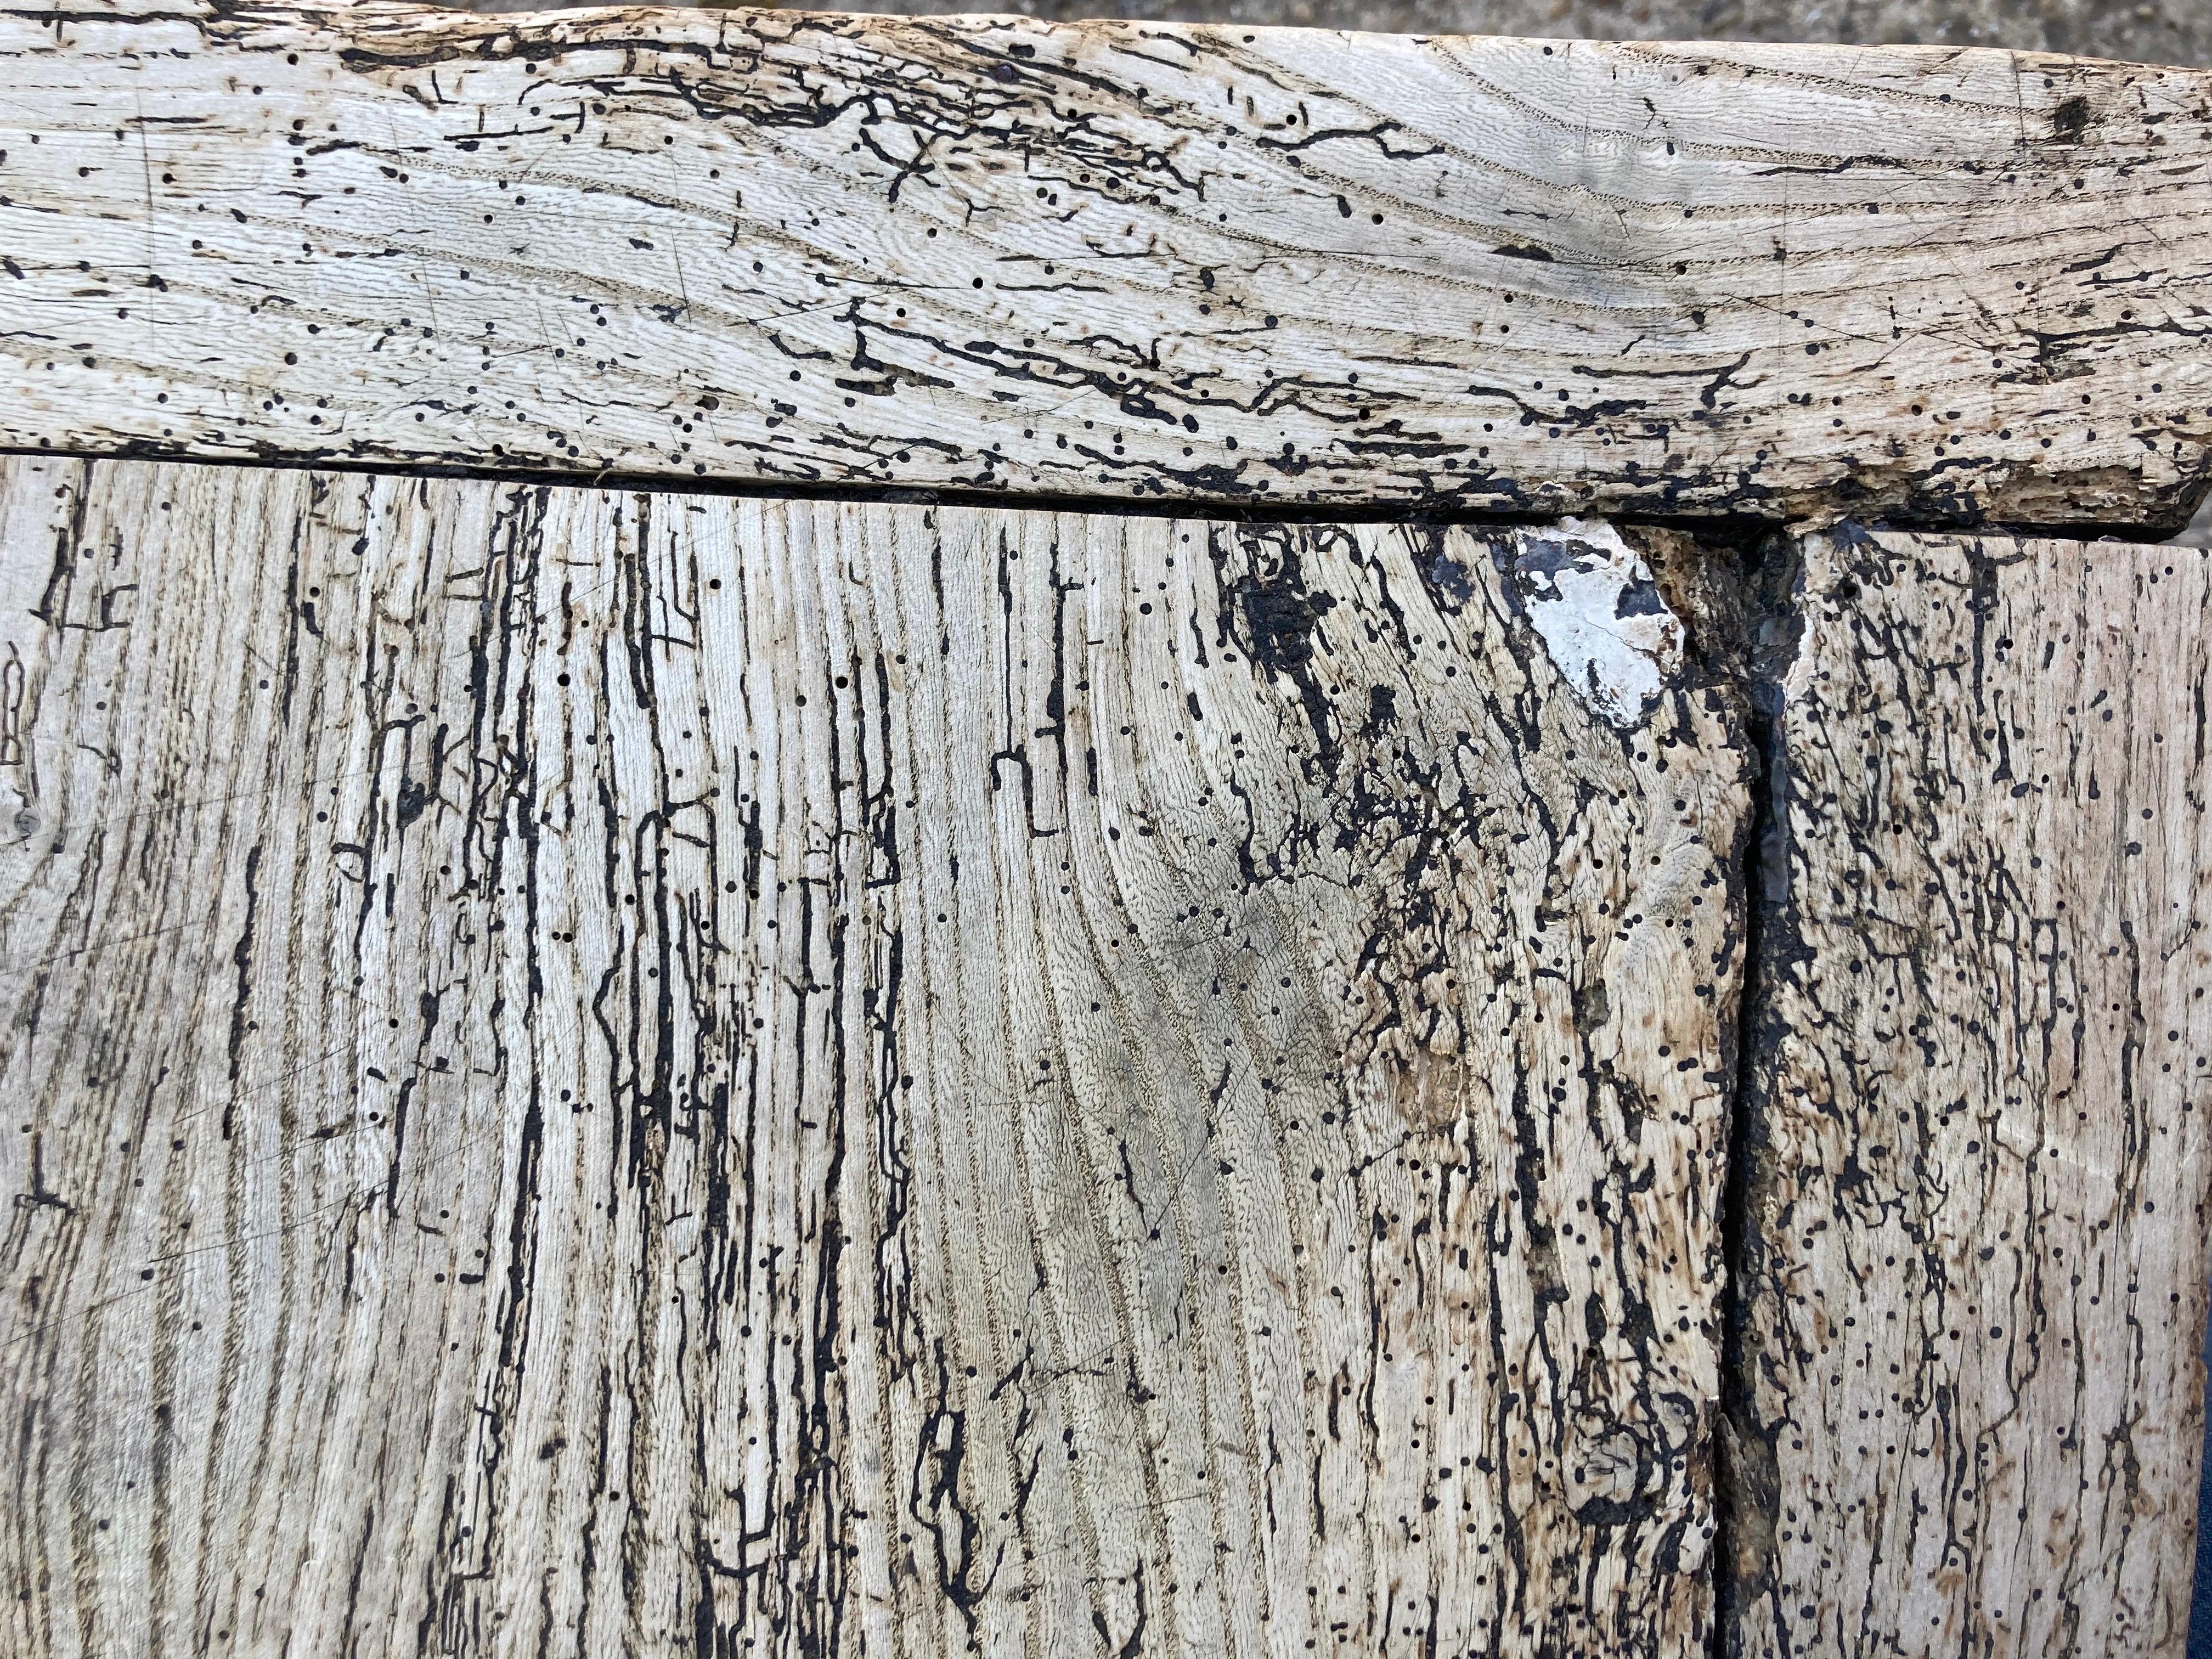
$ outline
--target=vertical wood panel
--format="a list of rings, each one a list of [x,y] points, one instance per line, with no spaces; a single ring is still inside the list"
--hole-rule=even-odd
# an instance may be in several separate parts
[[[15,462],[0,494],[9,661],[21,663],[0,893],[6,1243],[4,1641],[11,1653],[1700,1652],[1707,1641],[1724,1094],[1741,930],[1729,872],[1748,792],[1726,698],[1696,683],[1648,579],[1610,540],[719,500],[145,464]]]
[[[1780,823],[1766,875],[1788,893],[1764,923],[1745,1197],[1744,1322],[1738,1345],[1737,1648],[1748,1655],[2179,1655],[2186,1638],[2202,1407],[2212,1018],[2207,1011],[2205,708],[2212,556],[2199,549],[1842,533],[1805,540],[1796,655],[1783,680],[1777,742]]]

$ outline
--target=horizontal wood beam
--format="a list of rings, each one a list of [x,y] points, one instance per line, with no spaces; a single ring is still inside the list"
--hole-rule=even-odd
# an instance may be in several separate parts
[[[1315,31],[632,9],[495,18],[383,5],[329,11],[127,3],[0,9],[0,443],[21,448],[482,465],[814,486],[866,484],[1097,498],[1452,509],[2178,525],[2206,476],[2212,416],[2212,76],[1987,51],[1695,46],[1352,36]]]

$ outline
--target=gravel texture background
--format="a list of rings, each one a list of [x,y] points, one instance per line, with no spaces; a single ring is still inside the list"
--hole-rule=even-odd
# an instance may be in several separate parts
[[[2212,3],[2197,0],[1004,0],[1000,3],[933,3],[932,0],[885,0],[846,9],[909,15],[996,11],[1061,19],[1109,16],[1151,20],[1290,25],[1402,33],[1465,33],[1571,38],[1706,40],[1975,46],[2051,51],[2136,61],[2212,66]],[[536,9],[543,0],[482,0],[478,10]]]

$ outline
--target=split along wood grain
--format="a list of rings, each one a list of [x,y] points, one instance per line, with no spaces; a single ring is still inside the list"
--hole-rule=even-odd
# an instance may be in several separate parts
[[[1794,658],[1783,674],[1775,748],[1778,827],[1763,871],[1776,907],[1762,913],[1741,1218],[1741,1325],[1733,1347],[1735,1651],[1749,1659],[1783,1656],[2175,1656],[2187,1642],[2201,1436],[2212,1068],[2205,741],[2212,554],[2200,549],[1850,533],[1805,538]]]
[[[1299,526],[659,495],[264,469],[14,459],[0,495],[8,716],[0,921],[7,1220],[0,1644],[11,1653],[1159,1654],[1705,1652],[1709,1645],[1725,1093],[1742,930],[1731,873],[1749,797],[1744,745],[1639,562],[1607,532]]]
[[[2207,477],[2212,404],[2212,76],[2017,52],[1394,38],[1305,30],[637,9],[495,17],[383,4],[316,9],[101,0],[0,9],[0,443],[29,449],[392,462],[1079,497],[1510,511],[2180,526]]]

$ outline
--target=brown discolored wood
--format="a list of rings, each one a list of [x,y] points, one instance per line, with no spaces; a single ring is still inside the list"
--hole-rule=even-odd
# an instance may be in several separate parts
[[[1598,526],[1497,534],[762,501],[253,469],[15,459],[0,471],[0,635],[7,657],[0,911],[4,1182],[0,1645],[11,1653],[1703,1653],[1709,1641],[1723,1121],[1741,928],[1730,872],[1748,800],[1744,745],[1635,557]]]
[[[2179,526],[2203,489],[2212,428],[2212,76],[2035,54],[1955,49],[1725,46],[1344,35],[1312,30],[635,9],[497,19],[392,5],[295,10],[183,0],[0,7],[1,442],[20,448],[412,463],[1077,497],[1498,510]]]
[[[1733,1651],[1744,1656],[2179,1656],[2187,1635],[2203,1388],[2212,941],[2206,934],[2206,699],[2212,554],[2204,550],[1843,532],[1804,539],[1801,584],[1776,638],[1775,831],[1767,842],[1741,1216],[1741,1325],[1732,1343]]]

